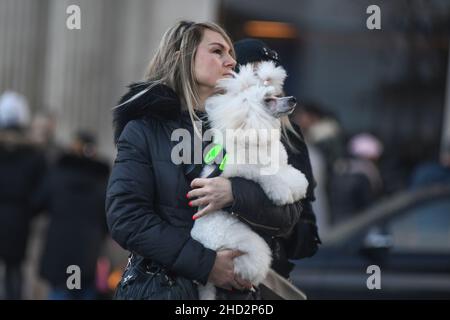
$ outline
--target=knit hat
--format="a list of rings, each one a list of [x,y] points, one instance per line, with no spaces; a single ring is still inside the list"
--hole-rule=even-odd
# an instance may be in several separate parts
[[[27,126],[30,121],[30,113],[28,103],[25,97],[22,95],[12,91],[5,91],[0,97],[0,128],[23,127]]]
[[[374,136],[368,133],[361,133],[351,138],[348,145],[349,151],[351,155],[363,158],[370,159],[378,159],[382,155],[383,151],[383,145],[381,141]]]
[[[234,46],[236,54],[237,66],[237,70],[239,65],[244,65],[248,63],[264,61],[274,61],[277,66],[280,65],[280,62],[278,54],[276,51],[270,49],[267,44],[258,39],[248,38],[246,39],[240,40],[234,43]]]

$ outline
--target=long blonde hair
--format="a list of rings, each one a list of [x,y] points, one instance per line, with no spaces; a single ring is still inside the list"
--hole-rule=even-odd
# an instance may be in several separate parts
[[[295,130],[291,121],[288,116],[282,116],[284,117],[280,118],[281,122],[281,133],[282,137],[291,150],[295,153],[300,153],[300,150],[294,145],[289,137],[288,132],[289,132],[297,139],[303,141],[303,140],[299,133]]]
[[[199,94],[194,71],[194,60],[197,49],[203,37],[204,31],[206,29],[219,33],[225,40],[230,47],[232,57],[235,58],[235,54],[232,42],[225,30],[215,23],[209,22],[196,23],[191,21],[180,21],[166,31],[152,60],[150,62],[145,77],[147,81],[155,84],[162,83],[170,87],[176,92],[180,99],[183,107],[187,108],[196,133],[199,134],[194,122],[200,120],[194,111],[195,107],[199,105]]]

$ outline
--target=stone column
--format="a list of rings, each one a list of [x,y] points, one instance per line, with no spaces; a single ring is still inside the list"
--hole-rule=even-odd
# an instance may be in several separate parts
[[[57,120],[57,140],[64,144],[70,141],[75,131],[82,129],[90,130],[97,135],[101,153],[113,159],[115,152],[112,140],[111,109],[126,90],[125,84],[142,79],[147,65],[167,27],[182,19],[216,21],[217,1],[203,0],[189,0],[185,1],[169,0],[94,0],[2,0],[0,6],[0,90],[13,89],[25,94],[36,109],[48,108],[55,113]],[[69,5],[78,5],[81,12],[81,29],[69,30],[65,24],[71,14],[65,13]]]
[[[6,90],[13,90],[25,95],[29,100],[31,108],[35,110],[42,107],[42,78],[45,65],[46,35],[48,0],[37,1],[31,0],[2,0],[0,3],[0,93]]]

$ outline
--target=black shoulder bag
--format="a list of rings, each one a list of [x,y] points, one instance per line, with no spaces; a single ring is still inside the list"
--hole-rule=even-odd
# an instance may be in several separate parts
[[[174,274],[165,268],[154,262],[132,253],[130,257],[126,268],[115,292],[114,299],[119,300],[198,300],[198,291],[197,286],[193,281]]]

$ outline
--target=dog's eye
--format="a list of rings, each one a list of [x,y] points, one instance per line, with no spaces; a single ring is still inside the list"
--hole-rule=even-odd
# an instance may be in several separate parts
[[[265,98],[264,100],[266,104],[268,104],[274,100],[273,98]]]

